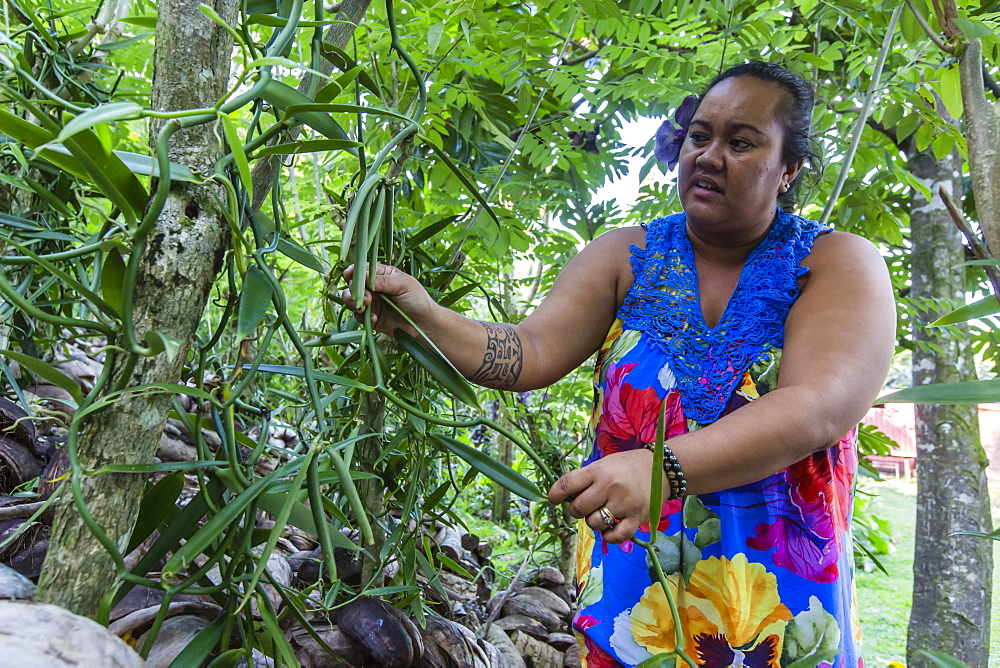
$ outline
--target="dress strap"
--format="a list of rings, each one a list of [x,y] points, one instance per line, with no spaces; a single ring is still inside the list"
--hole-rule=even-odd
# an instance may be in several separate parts
[[[631,246],[631,259],[635,280],[618,313],[626,328],[647,332],[657,346],[668,355],[670,367],[677,380],[685,415],[703,424],[715,421],[723,412],[732,394],[748,369],[766,350],[783,347],[785,322],[788,312],[800,293],[798,278],[809,271],[800,263],[810,253],[816,236],[831,231],[817,223],[778,209],[777,217],[765,239],[752,251],[743,268],[738,284],[720,321],[714,328],[709,328],[702,317],[693,250],[686,231],[686,216],[682,213],[655,219],[647,226],[646,249]]]

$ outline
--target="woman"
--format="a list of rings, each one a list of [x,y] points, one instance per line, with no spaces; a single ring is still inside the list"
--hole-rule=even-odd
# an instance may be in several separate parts
[[[807,83],[776,65],[756,62],[733,67],[711,81],[685,131],[680,133],[678,189],[684,213],[655,220],[646,228],[617,229],[600,236],[569,263],[542,304],[519,325],[476,322],[436,305],[414,279],[391,267],[379,266],[373,291],[357,309],[370,305],[380,331],[413,330],[380,301],[384,294],[402,308],[470,380],[497,389],[524,390],[550,385],[598,351],[594,416],[595,446],[587,465],[561,477],[548,492],[551,503],[569,502],[569,513],[583,521],[578,550],[579,611],[574,621],[586,666],[635,665],[653,655],[681,650],[702,666],[863,665],[852,581],[851,490],[856,467],[855,428],[883,384],[893,350],[896,314],[887,270],[876,248],[860,237],[828,230],[779,210],[777,200],[792,188],[808,155],[812,93]],[[669,494],[657,532],[658,557],[679,612],[681,647],[676,647],[673,614],[645,551],[630,541],[633,536],[649,539],[648,510],[656,425],[661,409],[665,410],[668,457],[660,479]]]

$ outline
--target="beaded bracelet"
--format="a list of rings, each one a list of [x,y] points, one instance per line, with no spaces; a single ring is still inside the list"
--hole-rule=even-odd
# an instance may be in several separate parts
[[[670,487],[670,493],[667,499],[669,501],[679,499],[685,496],[687,492],[687,482],[676,457],[670,448],[664,445],[663,470],[667,477]],[[644,447],[655,454],[655,444],[645,444]]]

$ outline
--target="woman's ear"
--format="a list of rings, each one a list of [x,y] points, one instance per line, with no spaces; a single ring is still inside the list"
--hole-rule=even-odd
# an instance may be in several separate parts
[[[787,163],[785,170],[785,178],[784,182],[788,187],[793,182],[800,172],[804,164],[804,158],[798,158],[797,160]]]

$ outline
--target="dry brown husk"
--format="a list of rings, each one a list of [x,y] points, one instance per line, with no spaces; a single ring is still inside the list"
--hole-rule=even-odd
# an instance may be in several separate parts
[[[314,631],[333,653],[332,656],[302,625],[296,624],[285,633],[296,657],[303,668],[323,668],[340,665],[351,666],[364,666],[367,658],[363,648],[336,626],[330,625],[328,621],[320,617],[314,617],[310,622],[314,628]]]
[[[383,600],[370,597],[361,597],[341,608],[336,624],[368,653],[375,663],[386,668],[406,668],[420,661],[423,651],[423,642],[418,628],[408,617],[399,610]]]
[[[20,443],[4,436],[0,436],[0,494],[8,494],[16,489],[21,484],[38,476],[43,471],[43,464],[35,455],[32,447]]]
[[[90,619],[76,615],[58,606],[17,601],[0,601],[0,654],[7,666],[16,666],[53,668],[89,666],[97,667],[112,666],[116,668],[139,668],[146,665],[135,651],[106,629]]]
[[[29,416],[21,406],[5,398],[0,397],[0,434],[26,445],[33,445],[36,438],[36,431],[33,421],[25,419]]]
[[[162,625],[154,640],[151,648],[147,655],[146,664],[149,668],[168,668],[174,660],[209,623],[206,619],[196,616],[182,615],[169,618]],[[137,640],[137,647],[143,647],[146,639],[145,634]]]

